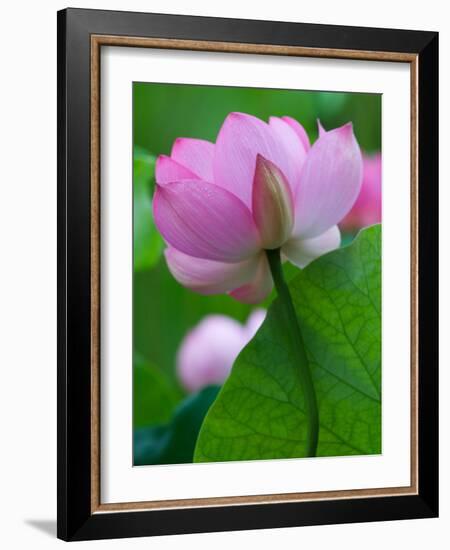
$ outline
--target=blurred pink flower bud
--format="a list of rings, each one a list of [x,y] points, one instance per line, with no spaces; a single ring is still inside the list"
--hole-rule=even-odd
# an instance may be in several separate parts
[[[179,348],[177,356],[177,372],[183,386],[189,391],[196,391],[210,384],[222,384],[227,377],[235,360],[241,351],[253,337],[263,322],[266,314],[266,310],[258,309],[251,314],[244,325],[231,318],[224,315],[209,315],[205,317],[191,330],[187,333]]]
[[[340,224],[341,231],[351,232],[355,232],[360,229],[381,222],[381,210],[382,206],[381,187],[382,165],[381,158],[381,154],[376,154],[372,156],[363,155],[363,180],[360,193],[353,207],[344,219]]]

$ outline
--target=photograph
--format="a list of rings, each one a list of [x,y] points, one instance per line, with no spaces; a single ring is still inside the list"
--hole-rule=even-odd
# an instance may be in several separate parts
[[[68,8],[58,12],[58,537],[64,540],[86,540],[430,518],[438,515],[437,330],[437,157],[438,35],[433,31],[353,26]]]
[[[137,82],[132,82],[133,136],[133,305],[133,466],[365,455],[382,454],[381,272],[382,192],[382,94]]]

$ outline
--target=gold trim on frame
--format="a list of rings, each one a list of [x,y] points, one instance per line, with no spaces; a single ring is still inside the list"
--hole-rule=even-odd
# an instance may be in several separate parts
[[[103,35],[91,35],[91,167],[90,171],[91,185],[91,478],[91,513],[186,508],[325,500],[411,495],[418,495],[418,297],[418,82],[418,58],[416,54],[288,46],[134,37]],[[270,55],[382,61],[409,63],[411,78],[411,270],[411,485],[406,487],[373,488],[350,490],[276,494],[135,502],[101,503],[100,491],[100,289],[100,110],[100,46],[131,47]]]

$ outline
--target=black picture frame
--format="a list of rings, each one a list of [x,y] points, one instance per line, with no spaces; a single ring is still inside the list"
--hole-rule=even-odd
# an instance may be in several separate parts
[[[438,513],[438,149],[438,33],[430,32],[274,22],[78,9],[58,11],[58,398],[58,537],[65,540],[79,540],[266,528],[435,517]],[[90,131],[91,35],[107,35],[274,45],[361,51],[401,52],[417,55],[418,101],[417,105],[418,145],[418,369],[418,494],[403,496],[257,504],[92,513],[91,500],[92,473],[91,466],[91,261]]]

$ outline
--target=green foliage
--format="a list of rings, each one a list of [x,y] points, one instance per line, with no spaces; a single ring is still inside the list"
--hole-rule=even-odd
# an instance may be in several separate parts
[[[271,116],[289,115],[301,122],[312,139],[317,138],[317,119],[319,118],[326,129],[337,127],[349,121],[353,122],[355,133],[362,148],[368,152],[381,150],[381,94],[375,94],[309,91],[172,84],[142,83],[134,83],[133,87],[134,115],[134,143],[152,152],[169,154],[175,137],[194,137],[215,141],[217,134],[224,119],[232,111],[246,112],[267,120]]]
[[[179,398],[179,393],[169,381],[167,377],[152,365],[148,363],[140,361],[136,361],[134,365],[133,374],[133,424],[134,428],[142,427],[165,422],[169,420]]]
[[[171,421],[167,424],[134,430],[134,465],[192,463],[195,444],[203,419],[220,389],[216,386],[209,386],[198,393],[187,397],[177,408]]]
[[[246,320],[251,310],[250,306],[241,303],[226,295],[204,296],[191,291],[180,285],[169,272],[163,256],[156,266],[151,270],[135,273],[134,280],[133,305],[133,336],[135,349],[149,361],[161,368],[175,381],[175,365],[176,353],[182,340],[189,329],[196,325],[204,316],[213,313],[220,313],[234,318],[242,322]]]
[[[133,163],[133,213],[134,235],[134,270],[139,271],[151,267],[156,264],[161,254],[163,247],[163,241],[153,222],[152,207],[152,194],[154,182],[155,157],[148,154],[140,148],[135,148]]]
[[[375,226],[361,232],[352,245],[321,257],[302,271],[289,284],[301,328],[318,398],[320,421],[318,456],[378,454],[381,450],[381,227]],[[231,373],[205,419],[199,435],[194,458],[195,462],[303,457],[305,450],[305,429],[304,399],[299,380],[298,371],[280,321],[281,310],[279,301],[275,300],[261,329],[236,360]]]

